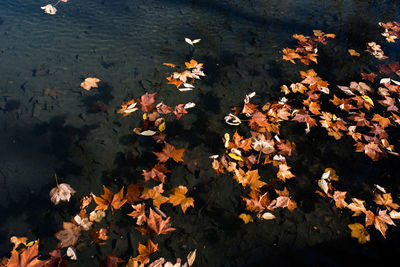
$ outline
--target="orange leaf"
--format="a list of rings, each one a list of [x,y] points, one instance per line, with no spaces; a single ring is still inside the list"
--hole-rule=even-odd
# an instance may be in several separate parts
[[[349,54],[352,56],[358,56],[359,58],[360,54],[353,49],[348,49]]]
[[[280,164],[279,166],[279,170],[277,174],[277,177],[285,182],[286,179],[291,179],[289,178],[296,177],[288,170],[292,167],[290,167],[285,164]]]
[[[139,243],[138,247],[139,255],[133,259],[143,263],[141,264],[145,264],[149,263],[150,259],[149,258],[151,254],[157,251],[158,251],[158,244],[154,244],[150,239],[147,242],[147,246]]]
[[[147,220],[147,224],[148,228],[152,230],[156,235],[165,234],[167,234],[175,230],[175,228],[172,228],[171,225],[170,221],[170,217],[169,217],[165,220],[162,219],[162,216],[155,212],[150,208],[150,213]]]
[[[173,194],[169,196],[169,203],[170,203],[174,206],[181,205],[181,208],[184,213],[185,213],[186,209],[190,206],[194,207],[194,199],[191,197],[186,197],[186,194],[188,190],[185,186],[180,185],[180,186],[177,187],[172,189]]]
[[[160,207],[160,205],[168,201],[168,198],[162,195],[160,195],[164,192],[163,188],[163,184],[162,183],[152,188],[144,188],[141,197],[143,199],[153,199],[153,205],[157,207]]]
[[[85,79],[85,81],[80,84],[81,87],[88,91],[93,87],[97,88],[98,87],[97,83],[100,82],[100,79],[96,78],[93,78],[89,77]]]
[[[39,260],[38,257],[38,241],[35,241],[32,246],[27,247],[23,248],[19,253],[17,250],[13,249],[11,253],[11,257],[8,261],[7,263],[7,267],[40,267],[44,265],[43,261]]]
[[[163,152],[152,152],[157,156],[157,160],[161,162],[165,162],[170,158],[171,158],[176,162],[182,162],[183,160],[183,154],[185,149],[177,149],[173,146],[165,142],[165,145],[162,151]]]
[[[124,187],[122,187],[120,191],[118,193],[114,194],[107,188],[103,185],[104,190],[104,194],[100,197],[98,197],[93,194],[92,193],[93,198],[97,205],[98,206],[94,209],[97,210],[107,210],[109,205],[111,204],[111,206],[115,209],[120,209],[121,206],[125,204],[127,200],[123,198],[123,193]]]

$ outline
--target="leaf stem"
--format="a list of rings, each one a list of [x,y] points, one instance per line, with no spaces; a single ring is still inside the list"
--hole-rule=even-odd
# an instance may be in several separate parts
[[[59,187],[58,178],[56,173],[54,173],[55,180],[57,185],[57,187]]]

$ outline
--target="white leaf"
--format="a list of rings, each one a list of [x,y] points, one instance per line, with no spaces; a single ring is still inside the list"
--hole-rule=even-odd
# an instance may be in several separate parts
[[[269,212],[265,212],[261,217],[262,219],[267,220],[275,219],[276,218],[274,214],[273,216],[273,214]]]
[[[191,84],[187,83],[183,83],[183,86],[186,88],[193,88],[195,87]]]
[[[156,132],[151,130],[147,130],[140,132],[139,135],[148,136],[152,136],[156,134]]]
[[[188,109],[192,108],[196,106],[196,104],[192,102],[189,102],[185,104],[184,109]]]
[[[190,39],[185,37],[185,42],[186,42],[191,45],[193,46],[195,44],[199,42],[200,42],[201,39],[197,39],[193,40]]]
[[[42,6],[41,9],[43,9],[45,13],[52,15],[56,14],[57,10],[55,7],[50,4],[45,5],[47,6]]]
[[[72,260],[77,260],[77,257],[75,248],[70,246],[69,248],[68,246],[67,253],[66,251],[68,257]]]
[[[327,194],[329,189],[328,184],[325,179],[320,178],[322,179],[318,180],[318,186],[322,189],[325,194]]]
[[[386,193],[385,187],[384,189],[383,187],[378,185],[379,184],[374,184],[375,187],[380,191],[384,193]]]
[[[194,90],[192,88],[188,88],[184,87],[186,88],[178,88],[178,90],[182,92]]]
[[[228,113],[228,115],[224,117],[225,122],[230,125],[236,126],[241,124],[241,120],[236,116],[230,113],[229,115]]]
[[[321,87],[321,92],[326,93],[324,94],[329,94],[329,88],[325,87]]]
[[[391,79],[389,78],[383,78],[380,80],[380,84],[390,83]]]

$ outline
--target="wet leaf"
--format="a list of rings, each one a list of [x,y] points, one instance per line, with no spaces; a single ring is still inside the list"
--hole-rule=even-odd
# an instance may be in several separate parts
[[[170,203],[174,206],[180,205],[183,212],[184,213],[185,213],[187,208],[191,206],[194,207],[194,199],[191,197],[186,197],[186,194],[188,190],[185,186],[180,185],[180,186],[177,187],[172,189],[173,194],[169,196],[169,203]]]

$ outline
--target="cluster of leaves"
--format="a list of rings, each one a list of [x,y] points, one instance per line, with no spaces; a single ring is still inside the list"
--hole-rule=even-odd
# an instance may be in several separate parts
[[[181,72],[166,73],[168,76],[165,78],[168,80],[168,84],[172,84],[176,86],[179,91],[183,92],[192,90],[194,87],[194,81],[201,78],[201,76],[205,76],[203,70],[203,63],[200,63],[193,59],[192,58],[189,62],[185,62],[185,70]],[[168,63],[163,63],[163,65],[173,68],[177,68],[176,64]]]
[[[298,59],[304,64],[308,65],[312,62],[318,63],[317,57],[318,55],[318,49],[317,47],[318,43],[325,45],[327,44],[327,38],[336,38],[335,34],[326,34],[319,30],[313,30],[313,36],[306,36],[299,34],[294,34],[292,37],[298,41],[298,45],[295,49],[287,48],[282,49],[284,54],[282,59],[295,63],[294,59]]]
[[[329,83],[321,79],[314,70],[305,71],[300,71],[302,81],[289,86],[281,85],[281,90],[288,97],[293,96],[289,101],[295,107],[291,111],[291,120],[306,123],[306,134],[310,131],[311,127],[319,125],[327,130],[328,134],[338,140],[345,134],[353,138],[357,152],[363,152],[373,160],[377,160],[390,154],[398,155],[388,140],[390,131],[386,131],[389,126],[397,127],[400,123],[399,104],[396,100],[400,93],[400,82],[389,78],[381,78],[378,89],[374,89],[374,81],[378,75],[374,73],[361,73],[362,79],[366,80],[371,83],[352,81],[349,86],[336,85],[338,89],[333,90],[328,88]],[[366,51],[380,60],[387,58],[380,46],[374,42],[368,42]],[[399,73],[400,66],[397,62],[386,65],[378,65],[382,74]],[[386,29],[385,35],[396,36],[398,28],[398,22],[379,23]],[[361,55],[354,50],[349,49],[349,53],[354,56]],[[284,49],[283,59],[288,60],[287,54]],[[295,97],[290,93],[296,93]]]
[[[290,119],[294,121],[306,123],[306,132],[308,133],[311,127],[318,126],[325,128],[328,134],[338,140],[346,134],[353,138],[357,152],[363,152],[373,160],[378,160],[383,157],[386,157],[388,153],[398,155],[388,141],[389,135],[385,128],[392,126],[398,126],[400,122],[398,113],[399,109],[396,100],[400,92],[400,85],[394,84],[399,82],[389,79],[381,79],[381,86],[376,91],[371,86],[364,82],[351,82],[349,86],[337,86],[339,90],[335,90],[333,94],[331,94],[333,90],[328,89],[328,83],[324,81],[312,69],[305,72],[300,70],[300,74],[303,79],[300,83],[292,84],[290,86],[282,85],[281,90],[287,95],[296,92],[291,101],[297,108],[292,108]],[[374,80],[374,74],[363,74],[369,81]],[[323,93],[328,96],[322,97]]]
[[[161,102],[154,106],[156,92],[150,94],[146,93],[139,98],[137,102],[133,99],[122,103],[120,109],[116,112],[124,116],[128,116],[134,113],[139,110],[138,104],[139,102],[140,108],[143,112],[143,116],[142,127],[132,130],[137,134],[147,136],[154,136],[153,138],[159,142],[164,142],[165,137],[164,130],[166,129],[165,118],[161,115],[174,114],[178,121],[183,115],[188,113],[187,109],[193,108],[195,104],[191,102],[184,104],[179,104],[174,107],[171,107]]]
[[[257,218],[270,219],[274,218],[273,214],[269,212],[277,208],[287,208],[291,211],[297,207],[296,202],[291,199],[287,188],[280,190],[272,190],[273,185],[296,176],[290,172],[290,168],[287,164],[286,157],[290,156],[295,146],[295,143],[279,138],[280,122],[286,120],[290,113],[288,112],[290,107],[284,103],[267,103],[261,107],[250,102],[250,98],[255,94],[253,93],[246,96],[243,105],[233,108],[235,114],[230,114],[224,118],[228,124],[235,125],[239,124],[244,120],[238,117],[243,117],[248,120],[248,124],[250,137],[246,138],[240,135],[236,130],[231,139],[227,132],[223,139],[226,150],[222,155],[211,156],[213,170],[218,174],[223,173],[226,171],[232,174],[234,179],[245,188],[249,188],[248,197],[241,197],[248,211],[255,212]],[[267,165],[274,167],[277,171],[276,178],[264,179],[266,181],[260,180],[259,169]],[[240,217],[247,223],[254,220],[249,214],[241,214]],[[273,195],[277,196],[270,200]]]
[[[346,208],[354,212],[353,216],[365,215],[364,225],[357,222],[348,226],[351,230],[352,237],[357,238],[359,243],[365,243],[370,241],[370,236],[366,228],[373,225],[385,238],[388,225],[396,226],[392,219],[400,219],[400,211],[398,211],[400,205],[394,203],[391,193],[387,193],[385,189],[378,185],[374,185],[377,189],[374,194],[374,199],[372,205],[365,205],[366,201],[356,198],[351,198],[351,203],[346,202],[346,191],[340,191],[335,189],[332,184],[333,181],[338,181],[339,179],[334,170],[328,167],[318,181],[318,185],[322,191],[318,190],[316,192],[322,196],[333,199],[337,208],[342,209]],[[371,210],[377,210],[376,214]],[[390,211],[389,214],[386,212]]]
[[[390,21],[386,23],[380,22],[379,21],[379,25],[383,27],[385,30],[383,34],[382,32],[382,36],[384,36],[388,42],[393,42],[400,37],[400,23],[395,21]]]

